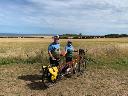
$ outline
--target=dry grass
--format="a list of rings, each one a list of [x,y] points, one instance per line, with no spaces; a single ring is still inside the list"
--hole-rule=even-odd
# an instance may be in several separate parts
[[[7,66],[3,66],[1,67],[2,73],[0,85],[1,85],[0,90],[0,94],[6,96],[118,96],[127,96],[128,94],[128,72],[126,71],[119,71],[112,69],[110,69],[106,67],[102,67],[88,66],[88,68],[86,72],[83,76],[78,77],[74,77],[63,80],[59,82],[54,86],[47,89],[44,89],[44,88],[41,82],[41,76],[39,72],[40,68],[39,65],[24,65],[22,64],[18,66],[17,65]]]
[[[5,58],[11,57],[12,59],[16,58],[19,60],[25,58],[23,59],[38,60],[34,62],[40,61],[40,63],[38,64],[30,64],[22,64],[21,62],[17,64],[1,65],[0,66],[0,95],[9,96],[127,96],[128,94],[128,43],[128,39],[126,38],[120,38],[118,39],[101,39],[73,40],[73,45],[74,43],[75,48],[84,48],[88,49],[88,53],[86,55],[88,58],[88,64],[87,69],[85,74],[79,77],[76,77],[68,78],[59,82],[54,86],[47,89],[44,89],[41,82],[41,76],[40,72],[42,64],[48,64],[47,45],[53,40],[51,39],[0,39],[0,57],[7,57]],[[61,40],[60,42],[62,46],[62,50],[67,40]]]

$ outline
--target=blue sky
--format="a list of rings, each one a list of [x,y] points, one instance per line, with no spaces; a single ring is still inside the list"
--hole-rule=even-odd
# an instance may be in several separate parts
[[[128,34],[128,0],[0,0],[0,33],[21,33],[25,34],[32,33],[38,34],[42,33],[43,34],[54,34],[73,33],[79,33],[95,35],[109,34],[111,33]]]

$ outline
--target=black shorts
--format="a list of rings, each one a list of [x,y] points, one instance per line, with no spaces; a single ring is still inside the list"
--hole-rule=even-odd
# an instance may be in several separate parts
[[[69,62],[73,61],[72,60],[72,57],[66,57],[66,63]]]
[[[59,64],[60,59],[58,58],[54,58],[57,60],[53,60],[50,56],[49,61],[50,59],[50,65],[53,67],[60,65]]]

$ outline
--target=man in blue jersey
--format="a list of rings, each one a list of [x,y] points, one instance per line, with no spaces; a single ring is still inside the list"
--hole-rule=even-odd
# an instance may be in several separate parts
[[[50,63],[50,64],[53,68],[53,66],[58,66],[59,65],[60,55],[60,50],[59,37],[57,34],[55,37],[54,35],[54,42],[51,43],[48,48],[48,52],[50,59],[49,57]]]

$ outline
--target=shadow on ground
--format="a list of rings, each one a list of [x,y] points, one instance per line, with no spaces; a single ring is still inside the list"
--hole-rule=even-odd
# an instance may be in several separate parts
[[[76,79],[78,77],[83,75],[79,73],[80,74],[77,74],[73,76],[70,75],[72,74],[68,75],[67,75],[62,78],[58,79],[58,81],[54,83],[52,83],[48,82],[44,84],[42,81],[42,76],[37,74],[31,75],[26,75],[18,76],[18,79],[25,80],[23,81],[27,84],[25,85],[30,88],[32,90],[45,90],[52,86],[53,86],[58,82],[62,80],[66,80],[68,78],[72,78]],[[28,82],[25,82],[26,80]]]
[[[32,82],[29,84],[26,85],[32,90],[45,90],[49,87],[47,86],[41,82],[40,81],[38,82]]]
[[[41,75],[40,75],[34,74],[36,75],[26,75],[18,76],[18,80],[19,79],[26,81],[30,81],[31,82],[26,85],[27,86],[32,90],[44,90],[48,88],[45,84],[41,82]]]
[[[35,74],[33,75],[26,75],[18,76],[18,79],[25,80],[25,81],[29,81],[33,82],[37,80],[41,80],[41,75]]]

